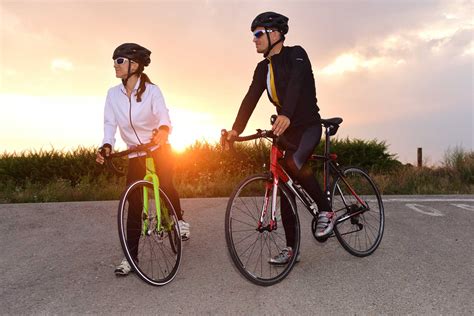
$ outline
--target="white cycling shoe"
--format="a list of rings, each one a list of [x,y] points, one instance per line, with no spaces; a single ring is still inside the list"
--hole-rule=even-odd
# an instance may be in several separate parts
[[[186,222],[183,220],[179,220],[178,223],[182,240],[184,241],[189,240],[190,236],[190,224]]]
[[[132,268],[126,258],[124,258],[121,262],[115,269],[115,271],[114,271],[117,276],[125,276],[129,274],[132,270]]]

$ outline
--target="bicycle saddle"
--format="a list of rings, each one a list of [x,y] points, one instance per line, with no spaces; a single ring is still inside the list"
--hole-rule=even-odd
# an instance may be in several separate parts
[[[325,128],[329,128],[329,135],[331,136],[335,135],[339,127],[339,123],[340,125],[343,121],[343,119],[339,117],[334,117],[336,118],[322,119],[321,118],[321,122]]]
[[[335,117],[333,118],[325,119],[321,119],[322,124],[326,127],[330,127],[333,126],[335,127],[339,125],[343,122],[343,119],[339,117]]]

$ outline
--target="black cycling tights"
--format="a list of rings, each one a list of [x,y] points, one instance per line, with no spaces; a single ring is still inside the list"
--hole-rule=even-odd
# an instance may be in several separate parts
[[[286,150],[284,164],[285,168],[292,178],[297,180],[298,182],[307,192],[316,203],[319,211],[329,211],[330,207],[329,203],[324,194],[310,167],[306,163],[321,140],[322,128],[319,124],[305,129],[288,131],[284,134],[286,139],[292,144],[296,144],[297,148],[295,151]],[[287,242],[287,246],[294,248],[295,220],[294,216],[290,213],[290,202],[285,198],[281,198],[281,207],[282,219]],[[295,202],[295,196],[292,195],[293,202]]]
[[[160,186],[167,194],[176,212],[178,219],[182,221],[182,213],[179,196],[173,184],[173,158],[171,154],[171,147],[167,145],[159,148],[152,153],[154,161],[156,172],[159,178]],[[142,194],[137,194],[136,196],[132,197],[129,202],[129,218],[127,222],[127,229],[128,243],[129,247],[132,251],[131,256],[136,259],[137,255],[139,238],[140,238],[141,226]],[[129,161],[127,177],[127,186],[135,181],[144,179],[146,169],[146,158],[144,157],[131,158]]]

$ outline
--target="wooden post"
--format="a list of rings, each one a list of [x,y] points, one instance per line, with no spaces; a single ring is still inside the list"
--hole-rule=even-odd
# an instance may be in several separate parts
[[[422,166],[422,148],[420,147],[418,148],[417,149],[417,164],[418,168],[421,168]]]

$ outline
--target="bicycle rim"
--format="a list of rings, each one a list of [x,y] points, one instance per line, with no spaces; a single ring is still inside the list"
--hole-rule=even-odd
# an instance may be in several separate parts
[[[346,184],[341,177],[337,177],[334,182],[332,189],[332,209],[336,212],[338,220],[348,218],[336,224],[334,230],[336,237],[343,247],[350,253],[355,256],[363,257],[372,254],[380,244],[384,229],[384,209],[382,200],[378,190],[373,182],[366,172],[358,168],[350,167],[343,170],[344,177]]]
[[[267,189],[270,197],[268,203],[267,212],[263,219],[262,226],[265,227],[270,223],[272,204],[271,194],[274,186],[268,176],[262,175],[255,175],[243,180],[231,196],[227,206],[225,222],[225,232],[228,249],[231,257],[236,267],[243,276],[257,285],[268,286],[279,282],[287,276],[295,264],[296,255],[293,255],[287,265],[277,266],[269,263],[269,259],[278,255],[287,245],[281,214],[281,207],[280,200],[284,198],[289,199],[290,203],[289,215],[295,220],[295,227],[293,235],[294,243],[293,253],[298,254],[300,242],[300,228],[296,207],[287,190],[283,186],[278,187],[276,207],[276,229],[269,231],[258,230],[258,224],[265,201],[265,194]]]
[[[131,184],[125,191],[120,201],[118,219],[118,226],[120,241],[125,255],[137,275],[143,280],[151,285],[160,286],[169,283],[176,275],[181,261],[182,249],[178,221],[173,207],[167,195],[160,189],[161,226],[157,228],[156,206],[152,183],[144,180]],[[148,203],[144,202],[143,190],[148,190]],[[146,204],[148,205],[148,212],[144,212]],[[168,212],[168,216],[165,216],[164,212]]]

